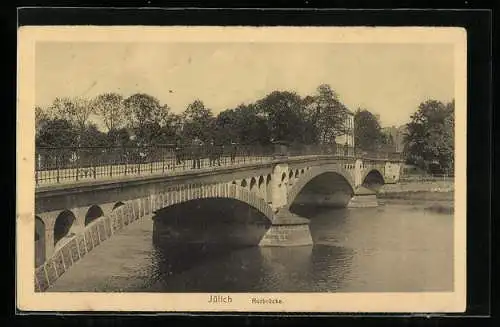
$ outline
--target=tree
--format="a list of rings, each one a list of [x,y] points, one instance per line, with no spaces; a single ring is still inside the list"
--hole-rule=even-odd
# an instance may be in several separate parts
[[[151,145],[157,143],[157,139],[160,132],[161,127],[158,122],[147,122],[143,124],[141,128],[136,129],[135,134],[136,140],[138,145]]]
[[[395,126],[391,126],[393,127],[382,128],[381,130],[381,134],[380,145],[382,149],[382,150],[387,151],[394,152],[396,151],[395,136],[397,134],[397,130]]]
[[[56,98],[53,102],[50,108],[51,113],[55,119],[62,119],[67,121],[76,127],[79,131],[83,131],[88,121],[91,114],[94,113],[94,108],[91,104],[90,101],[84,98],[77,97],[75,98],[64,97],[62,98]]]
[[[236,121],[236,128],[238,135],[238,143],[255,144],[269,144],[271,137],[271,135],[266,118],[255,104],[251,104],[247,105],[240,105],[235,109]]]
[[[452,169],[454,152],[454,101],[446,105],[439,101],[433,100],[428,100],[420,104],[417,111],[411,116],[411,120],[407,125],[407,131],[404,137],[404,146],[408,162],[412,163],[429,172],[438,170],[441,172]]]
[[[181,116],[173,113],[172,114],[169,106],[165,105],[162,108],[161,113],[159,117],[159,127],[155,131],[153,138],[153,142],[159,144],[171,144],[176,142],[179,138],[182,125],[182,120]]]
[[[395,151],[395,147],[394,138],[392,135],[393,134],[384,134],[386,133],[382,134],[382,142],[381,140],[382,145],[386,147],[387,149],[391,149],[391,151]]]
[[[455,101],[454,99],[449,103],[447,105],[447,115],[444,122],[443,135],[444,133],[444,140],[445,140],[443,148],[444,148],[442,162],[448,163],[445,166],[448,172],[449,173],[454,174],[454,158],[455,148],[454,150],[455,134]]]
[[[168,144],[174,144],[178,140],[178,136],[175,129],[170,126],[166,125],[164,126],[160,126],[155,132],[152,136],[152,142],[155,144],[163,145]]]
[[[48,120],[44,125],[43,129],[40,130],[39,134],[36,139],[36,147],[62,147],[75,146],[77,143],[77,132],[72,124],[66,120],[62,119],[56,119],[52,120]]]
[[[270,135],[265,117],[259,112],[258,107],[254,104],[244,105],[246,104],[241,104],[236,108],[223,111],[217,117],[215,121],[215,128],[216,138],[219,143],[227,144],[231,142],[235,142],[245,144],[268,144],[270,140]]]
[[[127,128],[121,128],[117,129],[113,129],[109,131],[106,135],[107,139],[107,144],[110,146],[120,146],[122,147],[131,146],[130,134]]]
[[[186,110],[182,113],[183,127],[183,132],[182,132],[184,139],[188,142],[198,139],[204,142],[209,142],[214,136],[213,130],[209,128],[214,126],[214,117],[212,112],[208,107],[207,109],[201,100],[197,99],[192,103],[187,106]]]
[[[108,145],[107,134],[100,131],[99,130],[95,124],[89,124],[89,125],[85,127],[85,128],[81,134],[80,142],[80,146],[85,147],[105,146]]]
[[[46,110],[45,110],[38,106],[36,106],[35,109],[35,126],[36,134],[37,136],[42,129],[43,129],[45,124],[50,120],[49,115]]]
[[[89,120],[91,114],[94,113],[94,109],[89,100],[85,98],[79,97],[72,98],[66,97],[61,98],[56,98],[53,102],[49,109],[51,116],[57,120],[63,120],[72,125],[76,133],[75,145],[77,146],[81,145],[80,140]]]
[[[354,116],[354,135],[356,147],[368,151],[374,151],[378,149],[384,137],[377,117],[369,111],[365,109],[358,108]]]
[[[308,95],[301,100],[305,109],[305,120],[306,126],[304,133],[304,140],[306,144],[311,144],[318,143],[320,139],[320,130],[317,125],[317,120],[318,122],[320,112],[319,107],[316,102],[316,97]]]
[[[335,142],[335,138],[346,133],[346,124],[348,112],[347,107],[340,101],[336,92],[327,84],[320,84],[317,89],[317,94],[306,101],[310,102],[308,106],[310,113],[311,124],[316,127],[317,138],[320,143],[326,144]]]
[[[161,123],[165,116],[164,109],[156,98],[150,95],[142,93],[137,93],[124,100],[124,109],[128,127],[134,131],[137,141],[144,144],[152,142],[152,137],[157,131],[161,127]]]
[[[93,99],[91,104],[94,112],[100,115],[108,131],[122,127],[125,120],[125,113],[124,100],[122,96],[116,93],[106,93],[99,95],[94,99]]]
[[[306,129],[306,112],[301,98],[296,93],[287,91],[274,91],[262,99],[257,101],[256,105],[259,114],[266,120],[271,140],[276,141],[284,141],[290,143],[295,142],[300,143],[304,143],[304,137]]]
[[[173,137],[173,141],[174,143],[181,142],[182,140],[183,122],[183,118],[181,114],[170,113],[168,122],[167,126],[169,127],[169,131]]]
[[[215,125],[216,137],[217,143],[225,144],[229,144],[232,142],[241,142],[240,135],[240,131],[241,127],[237,112],[233,109],[229,109],[220,112],[216,118]]]

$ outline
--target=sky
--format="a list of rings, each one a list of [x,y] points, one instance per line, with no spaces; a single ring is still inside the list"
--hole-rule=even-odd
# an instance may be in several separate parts
[[[239,104],[252,102],[276,90],[294,91],[303,96],[313,94],[319,84],[328,83],[339,95],[341,101],[354,112],[360,106],[380,116],[381,126],[404,125],[421,102],[431,98],[448,103],[454,96],[454,71],[453,46],[449,44],[374,44],[304,43],[211,43],[190,43],[86,42],[37,42],[35,50],[35,104],[44,107],[50,105],[55,97],[74,96],[92,97],[105,92],[117,92],[126,97],[138,92],[153,95],[177,113],[182,112],[190,102],[199,99],[216,114],[223,110],[235,107]],[[95,123],[102,125],[94,116]]]

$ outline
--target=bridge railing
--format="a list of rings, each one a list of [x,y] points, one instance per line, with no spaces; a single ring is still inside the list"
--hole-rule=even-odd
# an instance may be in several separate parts
[[[236,165],[244,163],[259,162],[270,159],[272,154],[269,148],[258,146],[185,146],[179,147],[166,145],[164,146],[120,147],[68,147],[60,148],[40,147],[36,149],[35,164],[35,179],[37,184],[58,183],[92,179],[112,178],[118,176],[142,175],[191,169],[199,169],[212,166],[221,166]]]
[[[36,186],[41,185],[67,183],[84,180],[112,179],[117,177],[136,176],[152,174],[166,174],[196,169],[238,165],[252,163],[262,163],[270,161],[278,155],[294,156],[331,155],[339,157],[350,158],[358,155],[354,148],[339,144],[319,145],[288,144],[284,146],[276,144],[266,145],[246,145],[242,144],[214,145],[168,145],[121,147],[37,147],[35,155],[35,176]]]

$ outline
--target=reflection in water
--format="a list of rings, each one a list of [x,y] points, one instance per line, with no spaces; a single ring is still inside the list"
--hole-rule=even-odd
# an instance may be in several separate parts
[[[262,248],[260,251],[264,259],[264,264],[262,268],[263,276],[261,283],[256,290],[271,292],[298,292],[306,290],[311,291],[334,291],[338,289],[342,281],[343,271],[348,270],[350,255],[344,249],[333,246],[316,245],[305,247],[271,248]]]
[[[154,217],[154,242],[160,244],[171,243],[170,248],[181,247],[185,244],[204,244],[208,246],[215,244],[225,245],[230,248],[234,245],[238,247],[242,245],[257,245],[269,227],[271,222],[256,209],[249,206],[245,203],[230,199],[215,198],[191,201],[176,205],[157,211]]]
[[[153,224],[147,220],[131,226],[120,235],[115,235],[105,246],[97,248],[57,281],[53,291],[85,290],[89,291],[192,292],[399,292],[426,291],[451,291],[453,287],[453,216],[447,213],[427,211],[425,205],[386,204],[376,208],[342,209],[321,209],[301,208],[295,209],[311,219],[311,232],[315,245],[303,247],[275,247],[260,248],[256,246],[212,241],[225,239],[222,234],[228,233],[228,229],[219,229],[214,219],[207,228],[219,231],[211,242],[199,243],[166,242],[153,245],[151,238]],[[106,261],[106,269],[100,268]]]
[[[252,291],[267,292],[297,292],[306,290],[313,291],[334,291],[339,289],[346,271],[349,271],[350,254],[343,249],[333,246],[316,245],[318,246],[292,247],[268,247],[264,248],[254,247],[229,251],[225,249],[217,253],[213,247],[211,252],[205,252],[209,260],[200,261],[198,265],[193,266],[189,269],[172,273],[171,267],[162,263],[158,265],[163,273],[157,282],[148,287],[147,292],[244,292]]]

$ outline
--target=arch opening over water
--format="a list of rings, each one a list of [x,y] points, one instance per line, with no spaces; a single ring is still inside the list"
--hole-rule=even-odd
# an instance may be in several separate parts
[[[100,206],[96,205],[92,205],[88,210],[85,216],[85,226],[86,226],[96,219],[103,216],[105,214],[104,213]]]
[[[76,226],[76,218],[72,211],[67,210],[63,210],[58,216],[55,223],[54,228],[54,244],[57,248],[58,243],[64,238],[69,237],[75,234],[74,230]]]
[[[257,246],[264,235],[270,227],[271,222],[262,212],[242,201],[230,198],[203,198],[205,199],[192,200],[157,210],[153,219],[153,244],[158,252],[163,266],[162,270],[173,273],[195,267],[208,257],[228,255],[232,252],[243,248]]]
[[[258,185],[259,189],[261,188],[264,182],[264,178],[265,177],[261,176],[260,175]]]
[[[124,205],[125,205],[125,203],[121,201],[117,202],[116,202],[113,207],[112,210],[114,210]]]
[[[267,229],[271,225],[271,221],[265,214],[255,207],[243,201],[232,198],[201,198],[180,203],[160,209],[155,211],[154,221],[159,223],[190,227],[193,231],[198,230],[206,236],[210,233],[213,234],[217,231],[212,228],[216,226],[224,230],[240,226],[252,228],[253,225]],[[235,236],[242,236],[239,234],[230,233],[232,234],[222,234],[215,238],[206,240],[221,243],[223,243],[229,240],[233,241]],[[189,237],[194,241],[201,242],[204,238]],[[259,244],[254,242],[240,242],[238,243]]]
[[[374,169],[367,173],[363,180],[362,185],[364,187],[371,190],[378,191],[385,183],[384,179],[382,175],[378,170]]]
[[[256,179],[253,177],[252,176],[250,183],[250,190],[253,190],[256,184]]]
[[[290,211],[298,214],[307,218],[307,212],[310,212],[310,207],[321,208],[319,207],[330,208],[345,208],[355,193],[350,183],[342,174],[335,172],[323,172],[316,175],[309,180],[301,180],[295,189],[296,195],[289,195],[289,205]]]

